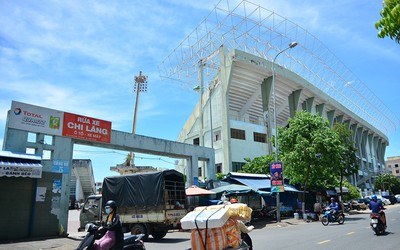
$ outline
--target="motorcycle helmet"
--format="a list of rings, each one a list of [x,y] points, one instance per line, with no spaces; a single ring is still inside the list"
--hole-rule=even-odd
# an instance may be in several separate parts
[[[237,203],[238,202],[237,199],[233,198],[229,201],[232,203]]]
[[[117,209],[117,206],[115,202],[116,201],[110,200],[106,202],[105,207],[105,208],[109,207],[112,208],[112,209],[114,212],[115,213]]]
[[[372,200],[377,201],[377,196],[376,195],[372,195],[371,198]]]

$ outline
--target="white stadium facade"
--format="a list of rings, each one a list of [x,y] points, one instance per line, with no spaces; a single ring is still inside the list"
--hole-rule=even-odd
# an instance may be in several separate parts
[[[199,101],[181,131],[177,141],[215,148],[215,170],[199,165],[199,177],[210,176],[209,170],[219,173],[237,172],[244,165],[246,157],[253,158],[274,152],[270,139],[275,134],[274,117],[278,126],[287,126],[289,117],[293,117],[296,111],[304,110],[320,115],[328,120],[332,126],[336,122],[347,124],[352,131],[354,140],[358,149],[357,154],[361,167],[356,175],[348,177],[350,181],[364,191],[371,190],[374,177],[385,171],[385,150],[389,143],[386,134],[397,127],[397,118],[324,44],[311,34],[291,21],[271,11],[247,1],[242,1],[236,6],[230,6],[229,0],[219,2],[213,10],[180,44],[159,66],[161,76],[172,79],[189,88],[194,88],[200,93]],[[275,92],[273,88],[272,70],[274,64]],[[177,168],[184,169],[184,161],[180,161]],[[293,42],[297,42],[297,47],[287,48]],[[274,95],[276,99],[274,108]]]

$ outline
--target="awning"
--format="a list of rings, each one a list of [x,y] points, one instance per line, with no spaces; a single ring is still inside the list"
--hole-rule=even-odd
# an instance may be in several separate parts
[[[243,184],[250,187],[257,189],[264,189],[271,188],[271,181],[268,179],[263,179],[257,178],[259,179],[253,178],[244,178],[234,177],[230,177],[231,180],[234,180]]]
[[[335,190],[326,190],[327,195],[330,196],[336,196],[337,194]]]
[[[233,195],[248,194],[255,193],[259,195],[263,195],[267,196],[272,194],[271,193],[266,191],[261,191],[251,187],[237,184],[229,184],[227,185],[223,185],[217,188],[211,189],[210,191],[217,193],[223,193],[223,192],[227,195]]]
[[[37,178],[41,178],[42,176],[42,165],[38,163],[24,163],[18,162],[0,161],[0,178],[1,176],[12,177],[22,177]]]
[[[343,194],[344,193],[348,193],[348,188],[346,187],[342,187]],[[340,193],[340,188],[339,187],[335,187],[335,189],[336,193]]]
[[[226,185],[222,185],[222,186],[209,190],[215,193],[220,193],[224,192],[227,194],[237,194],[241,193],[243,194],[253,192],[257,192],[257,190],[248,186],[241,185],[235,184],[230,184]]]
[[[285,191],[298,192],[303,192],[297,189],[293,186],[288,184],[284,184],[284,191],[287,192]]]

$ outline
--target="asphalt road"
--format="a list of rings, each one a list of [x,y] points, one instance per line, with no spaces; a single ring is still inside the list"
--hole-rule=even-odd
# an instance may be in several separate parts
[[[387,234],[380,236],[376,236],[369,226],[369,211],[365,211],[347,216],[345,223],[341,225],[334,223],[324,227],[320,222],[313,222],[309,223],[303,222],[296,222],[296,220],[291,220],[278,224],[257,225],[256,229],[250,233],[253,243],[254,249],[302,249],[307,250],[322,249],[326,250],[333,249],[344,249],[359,250],[374,249],[385,250],[400,249],[400,204],[387,206],[386,212],[388,223]],[[172,250],[185,249],[190,248],[190,233],[186,232],[171,232],[162,240],[157,241],[151,238],[145,243],[146,249],[151,250],[155,249]]]
[[[336,223],[324,226],[319,222],[312,222],[308,223],[302,220],[292,219],[283,219],[281,223],[269,222],[261,221],[254,223],[255,229],[250,233],[255,250],[293,249],[310,250],[321,249],[328,250],[333,249],[338,250],[365,250],[374,249],[385,250],[400,249],[400,204],[387,206],[386,212],[388,224],[387,234],[380,236],[376,236],[369,226],[369,211],[365,211],[347,216],[344,225],[339,225]],[[0,243],[0,250],[35,250],[39,249],[64,250],[75,249],[78,245],[84,234],[76,231],[78,224],[77,219],[78,212],[73,210],[69,218],[70,219],[68,231],[70,237],[43,238],[12,242]],[[165,238],[161,240],[156,240],[151,237],[145,243],[147,250],[182,250],[190,248],[190,232],[169,232]]]

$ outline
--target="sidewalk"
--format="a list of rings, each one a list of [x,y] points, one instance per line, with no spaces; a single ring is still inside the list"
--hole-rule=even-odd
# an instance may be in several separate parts
[[[69,210],[68,233],[68,237],[49,237],[33,238],[22,240],[18,240],[6,242],[0,242],[0,250],[37,250],[41,249],[44,250],[48,249],[57,250],[67,250],[76,249],[80,242],[86,234],[85,232],[78,232],[77,230],[79,226],[79,210]]]

